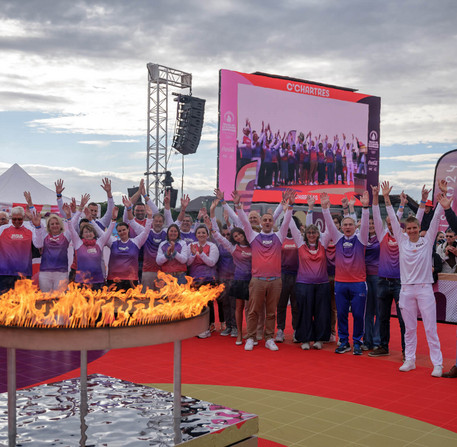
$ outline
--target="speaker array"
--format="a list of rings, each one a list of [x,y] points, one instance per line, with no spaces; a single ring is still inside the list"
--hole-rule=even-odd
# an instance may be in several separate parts
[[[180,153],[184,155],[195,153],[198,147],[200,141],[204,118],[205,100],[191,96],[185,95],[178,95],[177,101],[178,103],[176,123],[175,134],[173,140],[172,147]]]

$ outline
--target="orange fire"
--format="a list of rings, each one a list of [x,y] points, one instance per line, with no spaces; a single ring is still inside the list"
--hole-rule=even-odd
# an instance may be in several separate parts
[[[68,290],[62,293],[42,293],[30,280],[24,279],[17,282],[14,289],[0,296],[0,326],[79,328],[96,327],[115,327],[152,324],[167,321],[189,318],[200,314],[209,301],[215,300],[224,289],[223,285],[213,286],[205,285],[198,288],[192,287],[193,279],[187,276],[187,283],[179,286],[175,277],[158,272],[159,279],[163,285],[158,291],[148,289],[145,294],[141,293],[141,285],[127,291],[112,291],[105,287],[101,290],[95,291],[70,284]]]

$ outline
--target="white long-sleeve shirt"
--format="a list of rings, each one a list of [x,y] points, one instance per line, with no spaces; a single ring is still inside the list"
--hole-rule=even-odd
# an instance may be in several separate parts
[[[387,206],[386,209],[391,221],[392,228],[394,235],[399,247],[400,269],[401,284],[433,284],[432,265],[432,256],[433,246],[437,233],[440,220],[444,212],[440,204],[438,204],[428,230],[425,236],[419,238],[417,242],[411,242],[408,235],[402,232],[401,226],[397,220],[392,206]]]

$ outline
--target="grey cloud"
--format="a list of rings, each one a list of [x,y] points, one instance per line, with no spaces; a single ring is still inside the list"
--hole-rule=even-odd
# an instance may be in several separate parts
[[[19,102],[24,101],[29,104],[34,102],[44,104],[42,103],[51,104],[67,104],[72,103],[67,98],[58,96],[36,94],[32,93],[27,93],[15,91],[0,91],[0,102],[13,100]]]

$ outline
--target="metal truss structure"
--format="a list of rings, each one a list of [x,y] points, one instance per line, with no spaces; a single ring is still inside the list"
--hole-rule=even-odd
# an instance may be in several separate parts
[[[192,94],[192,75],[175,69],[156,64],[147,63],[148,75],[148,118],[147,137],[146,182],[146,190],[151,199],[159,206],[160,198],[164,191],[163,182],[167,168],[169,156],[168,151],[168,107],[169,99],[172,95],[171,88],[184,89],[190,89],[188,94]]]

